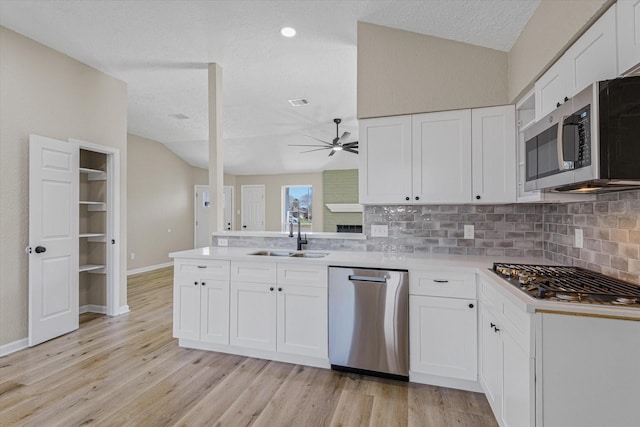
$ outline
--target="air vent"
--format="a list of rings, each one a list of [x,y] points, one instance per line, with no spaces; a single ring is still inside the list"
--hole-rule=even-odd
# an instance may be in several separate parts
[[[169,117],[171,117],[178,120],[182,120],[189,119],[189,117],[185,115],[180,113],[175,113],[177,114],[169,114]]]
[[[296,106],[301,106],[309,104],[309,103],[308,99],[304,98],[300,98],[296,99],[291,99],[287,101],[293,106],[298,107]]]

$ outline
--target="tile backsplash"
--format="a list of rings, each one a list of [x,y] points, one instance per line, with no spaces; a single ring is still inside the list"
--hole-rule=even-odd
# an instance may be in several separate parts
[[[441,254],[474,255],[493,257],[536,257],[548,259],[559,263],[584,267],[640,285],[640,190],[597,195],[596,201],[570,203],[487,205],[434,205],[364,206],[364,232],[367,236],[367,240],[327,239],[309,239],[308,249],[390,251]],[[229,246],[289,248],[296,245],[287,237],[281,238],[229,237]],[[388,224],[389,237],[371,237],[371,224]],[[584,248],[574,248],[574,235],[577,228],[582,229],[584,234]],[[474,239],[464,239],[464,225],[474,225]]]
[[[598,195],[596,201],[545,205],[543,222],[544,230],[544,257],[559,263],[583,267],[638,284],[640,284],[640,190],[632,190]],[[583,248],[574,248],[575,229],[583,230],[584,237]]]

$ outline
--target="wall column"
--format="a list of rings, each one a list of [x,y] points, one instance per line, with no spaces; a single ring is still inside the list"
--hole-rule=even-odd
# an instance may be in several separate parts
[[[223,139],[222,116],[222,69],[217,63],[210,63],[208,66],[208,98],[209,108],[208,112],[209,124],[209,183],[211,206],[209,210],[209,232],[215,232],[224,230],[223,225],[223,220],[224,216],[223,211],[224,196],[223,185]]]

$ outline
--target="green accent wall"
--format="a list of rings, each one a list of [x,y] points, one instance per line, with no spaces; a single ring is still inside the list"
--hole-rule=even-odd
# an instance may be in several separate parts
[[[359,196],[358,185],[358,169],[350,169],[348,170],[328,170],[322,172],[323,186],[323,231],[328,232],[336,232],[338,224],[345,225],[363,225],[363,214],[360,212],[353,212],[335,213],[330,211],[325,204],[340,203],[358,203]]]

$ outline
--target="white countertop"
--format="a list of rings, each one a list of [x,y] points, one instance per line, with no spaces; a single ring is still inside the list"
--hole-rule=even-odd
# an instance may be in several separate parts
[[[405,253],[389,254],[381,252],[365,252],[326,250],[318,250],[302,251],[312,253],[317,252],[328,253],[326,257],[318,258],[259,256],[250,254],[261,250],[272,251],[295,251],[284,248],[205,247],[168,254],[172,258],[224,260],[239,261],[293,263],[318,264],[332,266],[396,269],[435,269],[439,271],[458,270],[465,270],[476,273],[496,284],[503,295],[526,311],[532,313],[542,310],[558,312],[590,314],[595,315],[640,319],[640,309],[636,308],[597,305],[538,300],[521,291],[489,270],[494,262],[544,264],[556,264],[551,261],[540,258],[521,258],[420,254],[409,254]]]

